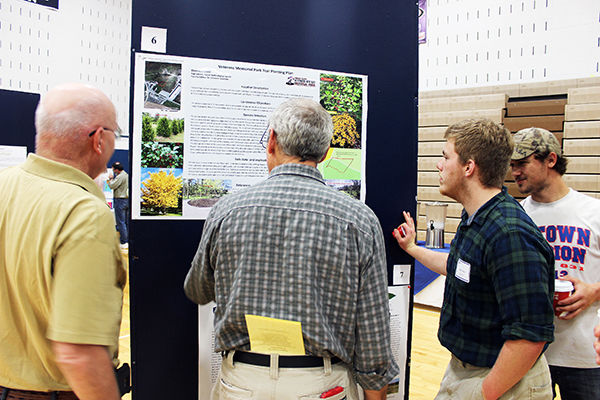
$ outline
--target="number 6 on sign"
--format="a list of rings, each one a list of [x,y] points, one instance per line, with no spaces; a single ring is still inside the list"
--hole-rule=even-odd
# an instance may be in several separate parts
[[[160,53],[166,53],[167,33],[167,29],[142,26],[141,39],[141,43],[140,47],[141,51],[148,51]]]

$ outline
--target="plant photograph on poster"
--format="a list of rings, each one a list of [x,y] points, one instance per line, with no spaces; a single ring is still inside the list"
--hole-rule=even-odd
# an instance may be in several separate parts
[[[361,184],[361,180],[326,180],[326,184],[331,187],[337,190],[345,193],[355,198],[360,200]]]
[[[338,148],[361,149],[362,113],[363,89],[362,78],[331,74],[321,74],[320,79],[320,103],[332,116],[334,127],[334,134],[332,139],[331,146]]]
[[[231,180],[207,179],[188,179],[184,181],[183,188],[183,198],[189,205],[202,208],[207,207],[211,207],[223,196],[229,193],[231,189]]]
[[[142,142],[141,157],[141,167],[147,168],[151,167],[158,168],[183,168],[183,143],[169,143],[147,142]]]
[[[163,142],[184,143],[184,118],[172,118],[165,114],[152,114],[145,112],[142,115],[142,141],[146,142],[150,141]]]
[[[177,63],[155,62],[147,61],[145,67],[144,100],[144,108],[151,109],[160,109],[168,111],[179,111],[181,107],[181,77],[182,64]]]
[[[182,216],[182,169],[141,168],[141,215],[146,216]]]

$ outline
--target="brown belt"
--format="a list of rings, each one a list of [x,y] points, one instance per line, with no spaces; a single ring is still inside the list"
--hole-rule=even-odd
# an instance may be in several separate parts
[[[0,385],[0,400],[78,400],[78,397],[71,391],[62,391],[46,392],[22,390],[7,388]]]

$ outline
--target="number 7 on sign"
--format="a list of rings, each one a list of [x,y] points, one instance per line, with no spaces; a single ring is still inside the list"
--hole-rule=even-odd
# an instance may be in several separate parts
[[[393,265],[393,285],[406,285],[410,284],[410,265]]]

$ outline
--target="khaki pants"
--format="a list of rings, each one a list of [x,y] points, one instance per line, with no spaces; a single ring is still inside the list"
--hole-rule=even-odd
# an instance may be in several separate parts
[[[449,399],[460,400],[483,400],[482,389],[482,382],[491,369],[484,367],[477,367],[460,361],[453,355],[444,376],[440,388],[435,400],[445,400]],[[501,397],[500,400],[515,400],[520,399],[541,400],[552,399],[552,395],[551,382],[549,370],[545,357],[542,355],[520,381]]]
[[[239,400],[244,399],[267,400],[302,400],[319,399],[321,393],[341,385],[345,390],[341,393],[328,398],[328,400],[359,400],[357,386],[348,368],[341,363],[331,365],[330,359],[324,359],[324,366],[311,368],[278,368],[276,360],[272,361],[270,367],[257,366],[233,361],[234,351],[230,351],[222,362],[219,378],[212,390],[211,400]]]

